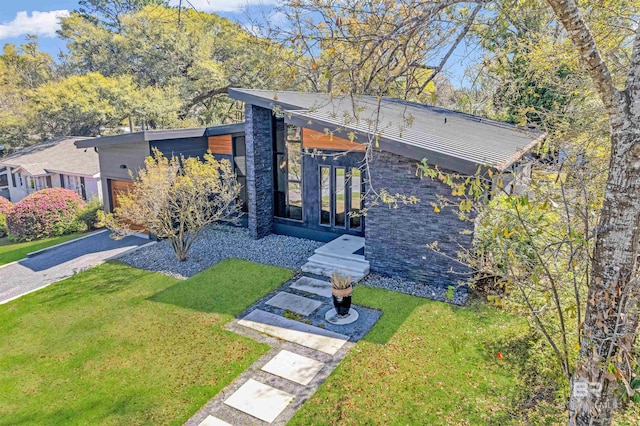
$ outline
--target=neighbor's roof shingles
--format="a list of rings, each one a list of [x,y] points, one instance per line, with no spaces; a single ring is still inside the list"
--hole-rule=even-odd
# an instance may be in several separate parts
[[[401,145],[408,155],[420,160],[424,158],[436,164],[459,165],[458,169],[468,171],[480,166],[488,166],[503,170],[545,137],[542,132],[453,111],[390,98],[380,98],[380,109],[377,98],[370,96],[331,96],[319,93],[242,89],[229,90],[231,97],[261,106],[277,106],[290,116],[312,123],[328,124],[343,131],[353,130],[362,134],[378,134],[383,150],[385,142]]]
[[[0,159],[0,164],[15,167],[20,167],[33,176],[44,175],[51,172],[64,173],[93,176],[99,172],[98,154],[92,149],[77,149],[74,143],[79,140],[90,139],[83,137],[69,137],[67,138],[59,138],[26,148],[7,157]]]

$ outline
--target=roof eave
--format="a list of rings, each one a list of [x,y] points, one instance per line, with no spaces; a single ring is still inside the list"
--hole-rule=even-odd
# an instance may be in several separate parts
[[[281,108],[286,109],[297,110],[301,108],[298,106],[281,102],[276,99],[267,99],[263,96],[250,94],[245,92],[241,89],[235,88],[230,88],[228,91],[228,96],[232,98],[240,101],[245,103],[261,107],[267,109],[272,109],[276,105]],[[274,90],[274,94],[278,93]]]
[[[155,141],[159,140],[176,139],[202,137],[205,135],[207,128],[203,128],[177,129],[144,131],[111,136],[106,136],[85,141],[78,141],[74,143],[77,148],[81,148],[100,147],[116,145]]]
[[[542,133],[540,136],[524,147],[519,150],[507,159],[494,167],[498,172],[503,172],[509,167],[516,162],[521,159],[524,154],[532,150],[536,146],[542,142],[546,137],[548,133]]]

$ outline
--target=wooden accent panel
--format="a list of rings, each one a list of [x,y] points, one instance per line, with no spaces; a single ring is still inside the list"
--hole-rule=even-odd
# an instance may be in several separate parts
[[[133,187],[133,182],[129,181],[111,179],[111,189],[112,211],[119,206],[118,198],[121,194],[130,192],[128,191]],[[128,224],[132,230],[139,231],[140,233],[147,234],[148,232],[143,226]]]
[[[336,151],[345,151],[349,150],[358,151],[366,151],[366,145],[350,141],[345,139],[306,128],[302,128],[302,135],[303,147],[306,149],[331,150]]]
[[[231,155],[233,154],[232,141],[232,137],[229,133],[225,135],[213,136],[208,137],[208,149],[214,154],[222,154]]]

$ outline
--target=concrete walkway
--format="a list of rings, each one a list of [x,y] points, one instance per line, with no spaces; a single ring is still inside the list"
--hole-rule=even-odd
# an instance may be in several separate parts
[[[198,426],[285,425],[295,413],[316,391],[360,338],[366,334],[378,319],[381,312],[362,307],[355,307],[361,314],[361,319],[347,326],[336,326],[324,321],[325,314],[332,307],[330,286],[328,282],[307,277],[301,277],[270,294],[243,313],[239,318],[227,324],[227,329],[271,346],[271,350],[252,365],[239,377],[225,388],[190,419],[186,422],[186,426]]]
[[[110,238],[108,232],[101,232],[48,249],[33,256],[0,267],[0,304],[2,304],[39,289],[97,265],[115,256],[148,243],[149,239],[133,236],[116,241]]]

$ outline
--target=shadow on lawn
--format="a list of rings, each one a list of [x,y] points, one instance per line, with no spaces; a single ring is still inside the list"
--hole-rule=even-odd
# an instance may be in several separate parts
[[[184,281],[179,282],[152,296],[147,299],[156,302],[175,305],[180,307],[202,312],[236,316],[249,306],[290,279],[292,274],[290,270],[273,266],[259,264],[239,259],[227,259],[204,271]]]

